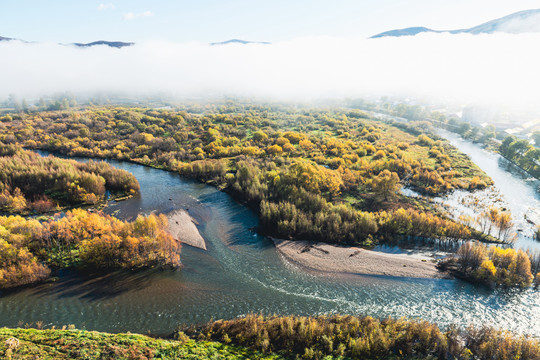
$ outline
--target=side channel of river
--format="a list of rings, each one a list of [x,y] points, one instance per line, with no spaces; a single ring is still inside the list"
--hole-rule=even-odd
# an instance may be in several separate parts
[[[540,182],[511,162],[497,154],[485,150],[479,145],[463,139],[457,134],[441,129],[437,129],[437,133],[448,140],[461,151],[469,156],[472,160],[476,164],[493,179],[495,188],[502,204],[511,211],[516,231],[518,235],[517,241],[514,245],[519,248],[540,250],[540,242],[535,239],[534,235],[536,224],[540,225]],[[458,200],[462,197],[458,193],[443,200],[455,208],[459,206]],[[482,195],[488,193],[478,192]]]

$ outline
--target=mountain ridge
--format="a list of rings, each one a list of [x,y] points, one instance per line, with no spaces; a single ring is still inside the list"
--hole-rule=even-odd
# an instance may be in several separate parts
[[[74,45],[80,47],[90,47],[100,45],[106,45],[110,47],[119,48],[130,46],[134,45],[135,43],[134,42],[130,42],[112,41],[99,40],[94,42],[86,43],[72,43],[69,45]]]
[[[260,41],[249,41],[238,39],[231,39],[229,40],[228,40],[220,42],[213,42],[209,44],[212,46],[221,45],[240,44],[244,45],[251,44],[262,44],[267,45],[271,44],[270,42]]]
[[[413,36],[422,33],[441,33],[460,34],[464,33],[473,34],[488,34],[496,32],[512,33],[515,34],[530,32],[540,32],[540,9],[531,9],[517,12],[492,20],[470,28],[450,30],[436,30],[421,26],[390,30],[371,36],[370,38],[392,37]]]
[[[88,43],[74,43],[64,44],[67,45],[73,45],[79,47],[89,47],[101,45],[104,45],[115,48],[120,48],[128,46],[131,46],[135,44],[134,42],[109,41],[102,40],[92,42]],[[15,38],[6,37],[0,36],[0,42],[3,41],[21,41],[25,43],[31,43],[31,42]]]

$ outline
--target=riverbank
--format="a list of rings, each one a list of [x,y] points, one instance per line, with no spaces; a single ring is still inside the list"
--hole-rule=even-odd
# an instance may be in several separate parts
[[[324,243],[314,243],[307,241],[297,241],[272,239],[278,252],[287,260],[308,269],[329,273],[376,275],[415,278],[450,278],[450,275],[439,271],[434,260],[428,256],[417,254],[412,255],[402,254],[392,254],[368,250],[356,247],[344,247],[331,245]]]
[[[457,134],[441,128],[437,128],[437,134],[445,138],[453,145],[469,156],[476,163],[482,165],[482,169],[495,181],[494,185],[499,191],[504,204],[494,204],[502,209],[511,212],[515,227],[513,228],[517,233],[517,240],[513,245],[522,249],[540,249],[540,245],[535,239],[536,225],[540,223],[540,197],[537,189],[540,183],[518,166],[504,157],[497,153],[489,151],[483,149],[480,144],[475,144]]]
[[[197,327],[182,327],[166,338],[130,333],[109,333],[74,329],[73,325],[56,329],[43,329],[43,322],[36,324],[40,330],[32,328],[0,328],[0,356],[5,359],[120,359],[170,359],[281,360],[297,358],[314,359],[436,359],[461,359],[465,353],[467,358],[508,360],[512,359],[535,360],[540,359],[540,346],[539,339],[489,327],[477,328],[456,328],[449,332],[433,323],[416,319],[396,318],[379,319],[368,316],[340,315],[298,316],[267,316],[252,313],[229,320],[216,320]]]
[[[514,159],[509,158],[500,151],[499,146],[494,146],[494,144],[501,145],[502,141],[497,139],[492,139],[487,142],[482,142],[481,140],[465,138],[459,131],[454,131],[450,128],[459,129],[459,126],[452,126],[448,124],[438,121],[432,119],[428,119],[433,123],[437,123],[436,127],[455,134],[465,141],[468,141],[474,144],[478,144],[484,149],[492,153],[497,154],[523,171],[529,175],[537,180],[540,180],[540,176],[531,172],[532,171],[526,169],[522,166]],[[498,136],[499,134],[505,137],[509,136],[503,132],[499,132]],[[519,140],[518,138],[514,138],[514,140]],[[494,143],[493,140],[497,141]]]
[[[181,241],[182,244],[186,244],[200,249],[207,250],[206,243],[196,226],[196,221],[184,210],[177,210],[167,214],[167,216],[169,223],[169,231],[175,239]]]

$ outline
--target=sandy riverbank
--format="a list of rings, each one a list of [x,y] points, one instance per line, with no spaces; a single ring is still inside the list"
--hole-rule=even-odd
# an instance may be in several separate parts
[[[448,278],[448,275],[437,270],[435,264],[430,257],[421,255],[393,254],[367,250],[355,247],[345,247],[335,246],[324,243],[313,243],[305,241],[294,241],[273,239],[276,248],[286,259],[303,267],[318,271],[334,273],[374,275],[420,278]]]
[[[167,214],[169,225],[169,231],[174,238],[185,244],[202,249],[207,250],[206,243],[205,241],[197,229],[195,220],[184,210],[178,210]]]

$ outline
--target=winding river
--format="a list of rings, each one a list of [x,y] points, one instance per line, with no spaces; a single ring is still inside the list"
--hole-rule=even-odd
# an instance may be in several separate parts
[[[90,277],[71,272],[64,273],[57,282],[5,293],[0,296],[0,317],[2,326],[14,326],[41,321],[45,326],[74,324],[78,328],[114,332],[128,331],[141,333],[168,334],[181,324],[199,324],[213,319],[230,318],[249,313],[313,315],[327,313],[345,313],[365,315],[419,318],[436,322],[443,326],[453,323],[464,326],[472,323],[493,325],[540,336],[540,293],[529,290],[495,291],[473,286],[459,280],[427,279],[412,279],[352,274],[338,277],[307,273],[284,260],[276,251],[271,241],[255,233],[252,229],[257,226],[256,214],[236,202],[228,195],[210,186],[183,179],[176,174],[126,162],[110,161],[112,165],[129,171],[137,177],[141,186],[141,194],[135,198],[113,204],[106,210],[123,219],[131,219],[139,213],[164,212],[181,208],[186,209],[199,223],[199,230],[207,242],[208,252],[184,245],[182,252],[183,269],[179,271],[148,271],[133,273],[121,271],[106,276]]]

